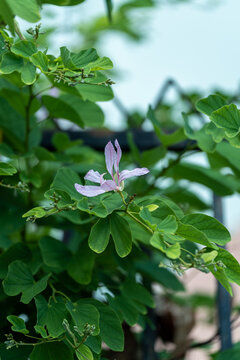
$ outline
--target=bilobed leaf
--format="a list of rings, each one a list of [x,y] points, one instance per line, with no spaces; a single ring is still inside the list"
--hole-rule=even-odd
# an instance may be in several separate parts
[[[91,229],[90,235],[88,241],[89,246],[94,252],[99,253],[103,252],[106,248],[109,242],[110,234],[110,225],[109,218],[105,218],[103,219],[99,219],[94,225]]]
[[[200,100],[196,103],[196,106],[197,110],[209,116],[215,111],[224,106],[228,103],[226,101],[222,96],[218,95],[211,95],[206,98],[204,98]]]
[[[130,227],[127,221],[122,217],[115,213],[113,213],[110,218],[110,223],[111,233],[115,246],[116,251],[117,253],[120,257],[124,257],[128,255],[131,251],[132,247],[132,239]]]
[[[21,70],[23,66],[24,63],[23,58],[17,56],[11,53],[7,53],[3,55],[2,60],[0,66],[0,74],[10,74],[14,72],[14,71],[21,72]]]
[[[211,114],[210,118],[214,123],[216,126],[224,130],[226,135],[230,138],[232,138],[238,135],[240,131],[240,112],[234,103],[229,105],[226,105],[223,107],[215,111]]]
[[[63,342],[47,342],[36,346],[35,346],[30,356],[30,360],[57,360],[55,359],[62,360],[73,360],[73,357],[71,349]]]
[[[181,220],[182,223],[194,226],[196,228],[206,235],[207,239],[212,242],[213,242],[222,246],[224,245],[231,240],[231,237],[229,232],[219,221],[214,218],[204,214],[191,214],[183,217]]]
[[[169,234],[174,234],[176,232],[177,228],[177,221],[174,215],[168,215],[167,217],[158,224],[158,229],[164,233]]]
[[[93,332],[93,336],[98,335],[100,330],[99,329],[99,313],[97,309],[94,305],[90,304],[85,304],[80,301],[79,301],[75,303],[74,304],[69,302],[66,304],[67,309],[71,315],[75,324],[81,332],[84,330],[84,327],[87,322],[90,325],[95,325],[95,329]]]
[[[36,53],[35,53],[29,58],[31,62],[43,72],[47,73],[48,71],[48,58],[43,52],[39,51]]]
[[[161,234],[157,232],[154,232],[154,233],[150,240],[150,244],[154,247],[158,249],[164,253],[171,259],[176,259],[180,257],[181,253],[181,249],[179,243],[176,243],[172,245],[166,243],[163,238]]]
[[[15,54],[16,55],[26,58],[28,58],[32,55],[37,52],[37,48],[34,42],[29,40],[21,40],[12,45],[11,50],[11,52]]]
[[[0,162],[0,175],[3,176],[10,176],[16,173],[17,173],[17,169],[12,165],[10,163]]]
[[[7,319],[13,326],[11,328],[13,331],[18,332],[19,332],[25,335],[29,333],[30,332],[26,329],[26,325],[23,319],[17,316],[13,315],[9,315],[8,317],[7,315]]]
[[[7,276],[3,282],[3,287],[6,294],[10,296],[16,296],[22,292],[21,302],[26,304],[30,302],[32,298],[43,291],[47,287],[47,283],[50,273],[41,279],[39,281],[35,282],[33,277],[28,266],[20,260],[16,260],[9,265],[8,272]]]
[[[68,314],[67,310],[64,304],[60,302],[54,303],[56,302],[52,301],[48,303],[43,296],[39,295],[35,297],[35,301],[37,310],[37,326],[40,326],[44,328],[46,325],[49,335],[53,337],[57,337],[64,333],[64,329],[62,324],[65,317],[66,319],[68,315]]]

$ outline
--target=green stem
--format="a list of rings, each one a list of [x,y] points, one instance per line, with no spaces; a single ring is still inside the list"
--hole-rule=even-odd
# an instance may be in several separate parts
[[[26,39],[23,34],[22,34],[18,24],[16,20],[14,20],[14,25],[15,31],[20,39],[22,40],[26,40]]]
[[[127,204],[121,191],[118,191],[118,192],[120,195],[122,199],[124,205],[127,206],[129,205]]]
[[[136,222],[138,223],[153,235],[154,233],[154,231],[140,220],[134,216],[131,212],[127,210],[126,213],[129,216]]]
[[[59,294],[61,295],[70,302],[71,300],[67,295],[60,291],[55,288],[51,282],[49,282],[49,286],[50,286],[53,292],[53,296],[52,294],[53,299],[55,299],[56,301],[55,294]]]

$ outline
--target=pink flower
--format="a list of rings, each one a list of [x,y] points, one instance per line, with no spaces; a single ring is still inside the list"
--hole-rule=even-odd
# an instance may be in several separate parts
[[[119,165],[122,154],[120,146],[117,140],[115,140],[115,145],[117,152],[115,151],[114,147],[110,141],[108,143],[105,148],[105,155],[106,167],[108,172],[111,176],[113,180],[105,180],[104,177],[105,173],[101,174],[97,171],[91,170],[86,174],[84,178],[93,182],[101,185],[98,186],[84,185],[75,184],[75,189],[81,194],[88,197],[93,197],[104,193],[110,191],[122,191],[124,186],[124,180],[131,177],[145,175],[150,171],[146,168],[136,168],[133,170],[124,170],[119,173]],[[115,174],[113,173],[115,169]]]

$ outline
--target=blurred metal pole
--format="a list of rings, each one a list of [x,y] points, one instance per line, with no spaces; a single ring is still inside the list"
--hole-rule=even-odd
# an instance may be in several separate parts
[[[221,350],[225,350],[231,348],[232,348],[231,320],[231,298],[229,294],[222,285],[218,281],[217,294],[217,303],[218,313],[219,331],[221,347]],[[214,217],[222,223],[224,222],[223,215],[223,209],[222,198],[213,193],[213,201]]]
[[[146,326],[143,333],[143,337],[141,341],[142,356],[141,357],[142,360],[160,360],[160,359],[159,355],[155,352],[155,345],[157,337],[157,333],[156,328],[154,328],[156,325],[156,315],[154,311],[154,309],[149,309],[148,316],[149,314],[150,321],[152,321],[153,328],[148,323]]]

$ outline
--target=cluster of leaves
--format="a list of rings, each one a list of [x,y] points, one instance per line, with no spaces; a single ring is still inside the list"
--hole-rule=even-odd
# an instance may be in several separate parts
[[[152,149],[140,153],[130,132],[128,139],[130,152],[122,157],[124,165],[130,168],[134,162],[150,169],[150,175],[126,184],[124,192],[108,193],[92,198],[83,197],[74,188],[75,183],[82,184],[85,173],[92,168],[102,174],[105,170],[103,155],[88,147],[78,140],[72,141],[66,133],[55,129],[55,119],[60,117],[80,127],[101,127],[105,117],[96,102],[110,100],[113,96],[111,82],[102,71],[112,68],[111,59],[98,56],[95,48],[72,53],[65,47],[60,48],[60,55],[56,57],[38,49],[39,26],[29,30],[28,37],[23,36],[12,17],[17,14],[29,21],[38,21],[38,3],[51,3],[61,5],[73,5],[82,1],[57,1],[19,2],[21,8],[12,5],[12,1],[4,0],[0,6],[1,17],[8,26],[0,31],[0,127],[2,134],[0,172],[1,213],[0,222],[0,277],[2,281],[0,294],[4,317],[1,322],[2,333],[7,333],[7,339],[1,338],[0,357],[7,360],[15,358],[37,360],[100,359],[109,353],[101,348],[103,342],[114,352],[124,350],[123,324],[130,326],[138,324],[144,329],[148,323],[148,310],[154,306],[152,285],[157,283],[167,294],[185,290],[178,276],[191,267],[212,274],[231,293],[231,281],[240,285],[240,267],[236,259],[222,247],[230,241],[230,233],[218,220],[198,212],[210,207],[195,193],[182,184],[182,179],[200,184],[223,196],[239,192],[239,111],[234,104],[228,105],[227,100],[219,95],[213,95],[197,102],[197,109],[210,117],[210,121],[195,131],[190,124],[192,113],[184,114],[184,125],[172,133],[166,135],[158,118],[158,110],[150,107],[147,115],[161,144]],[[184,157],[192,154],[193,150],[205,152],[209,160],[209,168],[182,161]],[[172,158],[168,148],[186,140],[185,150]],[[51,140],[52,151],[43,146],[42,139],[49,129],[54,130]],[[158,182],[165,176],[171,185],[160,187]],[[39,110],[43,111],[44,119],[40,121]],[[225,173],[227,167],[232,173]],[[15,31],[19,38],[12,36]]]

